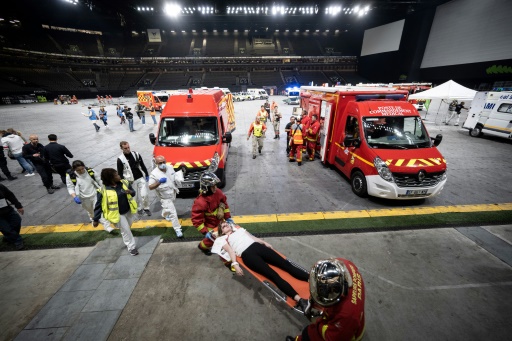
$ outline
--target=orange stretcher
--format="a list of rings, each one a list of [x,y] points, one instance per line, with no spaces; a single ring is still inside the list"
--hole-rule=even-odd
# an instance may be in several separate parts
[[[297,303],[292,297],[289,297],[282,293],[273,282],[264,276],[251,270],[246,266],[241,258],[237,256],[237,261],[242,269],[250,273],[254,277],[262,283],[265,287],[271,291],[277,301],[286,303],[293,310],[303,315],[303,312],[295,307]],[[310,295],[308,282],[301,281],[295,278],[291,275],[283,270],[275,266],[268,264],[272,269],[278,273],[280,277],[291,285],[297,292],[301,298],[309,299]],[[289,262],[306,272],[309,272],[296,263],[288,259],[283,255],[276,251],[280,255]]]

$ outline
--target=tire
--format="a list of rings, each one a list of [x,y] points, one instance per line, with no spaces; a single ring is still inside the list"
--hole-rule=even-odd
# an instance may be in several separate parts
[[[470,129],[469,131],[469,135],[473,137],[479,137],[483,135],[482,131],[482,127],[481,125],[477,125],[474,129]]]
[[[225,163],[224,169],[218,169],[217,174],[218,175],[220,179],[220,182],[217,187],[221,189],[225,187],[226,183],[226,165]]]
[[[368,196],[367,188],[367,185],[365,177],[363,173],[359,171],[355,171],[352,175],[350,181],[351,181],[351,185],[352,191],[358,196],[363,198]]]

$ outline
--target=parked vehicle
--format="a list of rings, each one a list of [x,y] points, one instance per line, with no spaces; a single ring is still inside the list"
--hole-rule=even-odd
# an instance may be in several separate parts
[[[287,97],[282,101],[285,103],[289,105],[298,105],[300,102],[300,89],[298,88],[287,88],[286,91]]]
[[[493,92],[478,92],[473,100],[466,120],[463,125],[463,128],[469,129],[469,136],[478,137],[486,134],[512,139],[512,92]]]
[[[170,95],[165,92],[142,91],[137,91],[138,103],[142,104],[148,111],[151,103],[152,103],[156,111],[162,111],[164,107],[168,100],[169,96]]]
[[[263,89],[247,89],[247,92],[253,95],[254,97],[254,99],[268,99],[269,97],[268,93]]]
[[[233,98],[233,101],[237,101],[237,102],[241,101],[245,101],[246,100],[246,96],[241,93],[234,93],[232,94]]]
[[[322,126],[319,139],[319,151],[321,160],[324,164],[336,167],[350,180],[352,191],[357,195],[363,197],[367,195],[392,199],[414,199],[432,197],[440,193],[446,182],[446,161],[436,147],[442,141],[442,135],[437,135],[435,139],[430,138],[418,112],[407,100],[408,92],[391,88],[367,87],[318,87],[302,86],[301,91],[301,99],[302,107],[309,115],[318,114]]]
[[[195,91],[189,90],[189,94],[175,94],[169,98],[169,104],[161,114],[157,134],[149,134],[150,141],[154,146],[153,156],[163,155],[176,171],[183,170],[185,180],[179,190],[198,190],[200,174],[210,166],[212,157],[216,161],[218,166],[216,173],[221,181],[218,187],[223,187],[226,182],[226,169],[229,147],[232,137],[231,133],[235,130],[234,113],[232,103],[227,103],[231,96],[225,96],[221,90],[201,90]]]

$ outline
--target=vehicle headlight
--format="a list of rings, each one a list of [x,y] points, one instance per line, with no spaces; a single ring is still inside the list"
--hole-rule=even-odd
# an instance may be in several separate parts
[[[447,179],[447,171],[445,171],[442,175],[441,181],[443,181]]]
[[[385,180],[390,182],[394,181],[392,173],[384,161],[378,157],[377,156],[374,160],[374,164],[380,176]]]
[[[210,166],[209,166],[208,170],[212,172],[215,172],[218,168],[219,163],[220,161],[220,157],[218,153],[216,152],[215,152],[211,160]]]

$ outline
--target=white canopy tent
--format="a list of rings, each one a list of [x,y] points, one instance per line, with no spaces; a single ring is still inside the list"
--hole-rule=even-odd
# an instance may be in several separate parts
[[[414,99],[428,99],[432,100],[427,111],[427,115],[430,109],[436,107],[434,103],[438,102],[437,114],[447,111],[448,105],[452,100],[465,101],[472,101],[477,91],[472,90],[461,85],[457,83],[452,80],[450,80],[438,86],[422,92],[408,96],[409,100]],[[441,106],[444,102],[443,110],[441,110]]]
[[[440,85],[425,91],[415,94],[409,96],[409,99],[436,99],[455,100],[472,100],[474,97],[477,91],[472,90],[461,85],[451,80]]]

